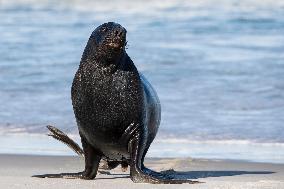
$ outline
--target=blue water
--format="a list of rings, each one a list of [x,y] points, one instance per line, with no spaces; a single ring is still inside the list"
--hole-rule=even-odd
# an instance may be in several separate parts
[[[90,2],[86,0],[39,1],[33,0],[0,0],[0,133],[1,137],[17,134],[43,134],[47,132],[45,125],[52,124],[73,135],[78,135],[70,98],[70,88],[74,74],[77,69],[85,45],[93,29],[102,23],[109,21],[118,22],[128,30],[128,53],[138,68],[155,87],[162,103],[162,120],[158,138],[183,139],[196,142],[213,141],[237,141],[261,144],[284,144],[284,2],[267,0],[217,0],[189,1],[185,0],[171,1],[133,1],[127,0],[106,2],[102,1]],[[284,163],[284,155],[279,158]],[[277,154],[270,152],[271,157]],[[188,155],[192,155],[189,148]],[[203,157],[201,153],[196,157]],[[173,155],[174,151],[167,155]],[[256,151],[262,148],[255,148]]]

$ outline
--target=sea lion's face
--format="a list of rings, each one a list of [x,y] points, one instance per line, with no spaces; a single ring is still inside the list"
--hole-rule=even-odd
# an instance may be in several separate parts
[[[101,25],[94,30],[91,36],[91,37],[95,42],[96,47],[95,50],[97,55],[102,58],[103,57],[109,59],[116,59],[118,55],[119,55],[125,50],[126,40],[126,29],[122,27],[122,26],[116,23],[112,22],[108,22]]]

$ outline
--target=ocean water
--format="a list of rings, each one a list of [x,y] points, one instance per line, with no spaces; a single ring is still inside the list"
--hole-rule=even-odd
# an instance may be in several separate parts
[[[167,1],[157,0],[151,1],[133,0],[112,1],[62,0],[0,0],[0,129],[1,153],[72,154],[66,147],[48,138],[43,137],[48,130],[44,127],[48,124],[55,125],[78,140],[78,133],[71,105],[70,90],[73,77],[78,67],[83,50],[91,32],[100,24],[110,21],[118,22],[127,29],[128,53],[138,68],[148,79],[156,89],[162,104],[162,119],[158,136],[149,153],[153,156],[170,157],[190,156],[204,158],[221,158],[284,163],[284,2],[268,0],[214,0],[189,1],[185,0]]]

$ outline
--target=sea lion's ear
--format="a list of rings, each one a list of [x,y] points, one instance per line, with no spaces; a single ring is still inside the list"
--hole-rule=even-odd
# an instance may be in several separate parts
[[[100,29],[102,26],[101,24],[100,26],[96,27],[93,31],[91,35],[91,36],[95,36],[99,33]]]
[[[92,37],[96,36],[97,32],[97,28],[92,32],[91,37]]]
[[[93,41],[97,44],[100,44],[100,42],[102,39],[104,35],[102,33],[104,32],[100,32],[100,29],[98,28],[96,28],[92,33],[90,37],[91,38],[95,40]]]

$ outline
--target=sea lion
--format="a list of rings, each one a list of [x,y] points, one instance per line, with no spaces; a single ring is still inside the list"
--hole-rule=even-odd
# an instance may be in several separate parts
[[[109,162],[114,162],[114,167],[121,163],[130,166],[130,176],[133,182],[152,183],[156,184],[161,183],[171,184],[186,183],[197,183],[197,181],[185,180],[177,180],[167,175],[150,170],[144,166],[144,158],[149,148],[157,133],[159,127],[161,116],[161,111],[159,99],[154,89],[146,79],[137,69],[125,50],[126,42],[126,29],[114,22],[108,22],[97,27],[92,33],[84,50],[78,70],[75,75],[72,86],[71,91],[72,104],[82,143],[85,160],[85,171],[78,173],[63,173],[54,175],[44,175],[47,177],[64,177],[68,176],[86,179],[95,179],[98,169],[99,163],[102,158]],[[76,145],[71,146],[71,148],[77,148]]]

